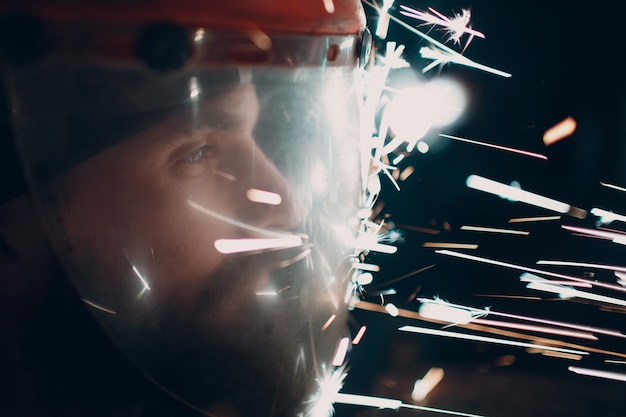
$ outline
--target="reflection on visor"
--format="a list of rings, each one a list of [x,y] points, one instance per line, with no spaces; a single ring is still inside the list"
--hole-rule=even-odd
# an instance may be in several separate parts
[[[133,71],[123,72],[94,69],[102,83],[88,88],[91,68],[71,68],[74,79],[41,86],[40,99],[24,97],[16,122],[22,153],[60,252],[84,300],[114,340],[154,382],[190,406],[206,413],[247,416],[313,414],[318,383],[343,363],[347,349],[345,291],[355,254],[336,234],[336,230],[345,229],[357,211],[359,189],[357,108],[351,68],[249,68],[245,77],[236,67],[159,78]],[[67,67],[41,67],[45,76],[62,78]],[[66,86],[77,86],[79,90],[59,95]],[[16,78],[25,84],[31,81],[27,74]]]

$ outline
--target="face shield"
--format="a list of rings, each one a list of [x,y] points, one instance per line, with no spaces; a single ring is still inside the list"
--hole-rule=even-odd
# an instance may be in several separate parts
[[[356,252],[345,237],[356,231],[360,190],[358,102],[354,84],[357,36],[240,35],[200,30],[192,34],[194,54],[183,68],[161,73],[110,48],[123,34],[95,30],[91,45],[70,45],[26,66],[7,66],[6,75],[12,100],[15,131],[25,170],[57,251],[84,302],[114,342],[157,385],[192,408],[210,415],[222,415],[216,410],[233,410],[223,415],[311,415],[319,395],[319,381],[343,363],[347,338],[345,297]]]

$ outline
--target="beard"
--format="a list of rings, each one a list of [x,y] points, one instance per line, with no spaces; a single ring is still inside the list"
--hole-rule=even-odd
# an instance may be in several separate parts
[[[291,417],[302,411],[314,391],[321,366],[328,365],[339,340],[345,334],[345,312],[337,311],[327,300],[328,284],[321,275],[319,263],[306,258],[287,267],[272,271],[274,266],[285,259],[297,255],[296,250],[270,254],[232,256],[206,278],[203,285],[190,300],[173,299],[165,305],[159,305],[135,317],[132,326],[124,325],[123,345],[129,350],[130,355],[157,385],[193,408],[209,415]],[[332,314],[337,314],[336,324],[322,331],[321,327]],[[276,295],[258,295],[258,291],[269,287],[276,288]],[[217,410],[229,410],[222,414]]]

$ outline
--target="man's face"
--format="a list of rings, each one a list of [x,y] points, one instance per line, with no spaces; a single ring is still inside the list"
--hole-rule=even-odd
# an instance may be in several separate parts
[[[198,102],[192,111],[176,114],[75,167],[65,180],[63,205],[60,211],[70,263],[77,272],[80,287],[87,301],[116,313],[96,311],[118,342],[158,384],[203,410],[232,409],[232,415],[256,415],[289,413],[303,401],[322,359],[331,356],[344,330],[346,309],[341,307],[343,272],[321,254],[327,247],[311,245],[307,232],[317,220],[307,219],[311,204],[298,197],[309,192],[295,189],[255,141],[255,128],[262,113],[254,86],[242,83],[224,94]],[[334,314],[337,318],[331,328],[320,330]],[[245,248],[250,243],[261,242],[261,248]],[[323,337],[329,341],[318,345]]]

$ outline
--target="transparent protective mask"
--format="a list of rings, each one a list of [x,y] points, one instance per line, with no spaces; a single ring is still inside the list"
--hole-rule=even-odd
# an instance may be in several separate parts
[[[342,236],[354,229],[360,196],[358,136],[358,110],[353,65],[282,66],[262,65],[195,66],[166,75],[155,74],[138,64],[114,64],[59,58],[7,72],[13,99],[15,130],[25,169],[57,250],[83,301],[118,347],[157,385],[192,408],[210,415],[220,415],[216,410],[234,410],[229,415],[254,416],[311,415],[319,395],[319,381],[342,364],[348,334],[345,296],[355,252]]]

